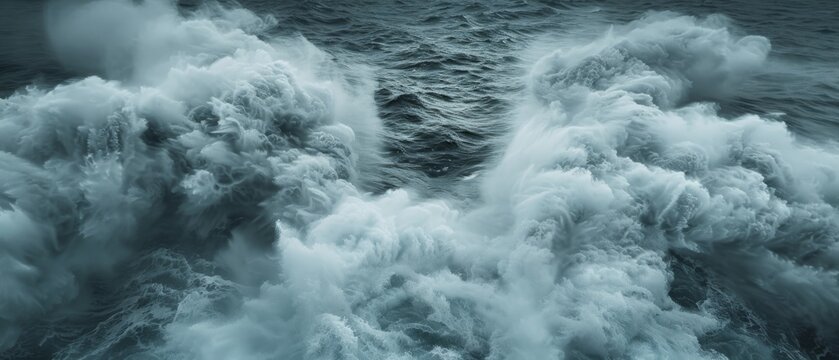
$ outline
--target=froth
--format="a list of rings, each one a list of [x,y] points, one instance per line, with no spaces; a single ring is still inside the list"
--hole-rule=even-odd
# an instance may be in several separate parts
[[[328,212],[343,193],[356,191],[352,183],[362,182],[357,170],[376,157],[376,141],[361,144],[356,140],[376,132],[378,127],[368,87],[361,85],[352,88],[332,71],[320,52],[301,38],[285,44],[298,47],[294,59],[255,35],[274,21],[248,12],[208,6],[190,15],[181,15],[170,1],[91,1],[79,3],[52,3],[50,33],[60,59],[71,68],[95,75],[46,90],[32,87],[0,101],[2,204],[2,256],[8,268],[1,273],[9,287],[0,298],[2,348],[10,348],[26,325],[68,316],[72,319],[88,310],[91,291],[104,291],[100,284],[120,278],[121,264],[158,247],[190,248],[196,254],[216,259],[227,274],[243,284],[261,283],[277,270],[270,263],[256,271],[252,268],[275,237],[274,223],[278,218],[296,224]],[[114,28],[114,32],[102,32],[102,27]]]
[[[154,339],[121,349],[124,333],[96,331],[103,339],[84,337],[65,350],[65,356],[144,353],[162,358],[243,359],[366,359],[723,358],[745,353],[766,354],[781,340],[812,333],[829,345],[837,343],[835,308],[839,303],[836,194],[839,156],[834,149],[800,145],[781,123],[751,115],[725,120],[708,101],[723,96],[766,59],[770,48],[767,38],[732,35],[726,20],[657,13],[615,29],[585,45],[569,40],[533,65],[512,137],[495,165],[481,177],[481,200],[476,204],[419,198],[404,188],[373,196],[358,189],[375,148],[376,116],[368,89],[351,88],[330,70],[324,55],[302,39],[269,43],[251,34],[272,20],[216,7],[184,17],[169,2],[93,2],[69,11],[56,25],[57,52],[70,67],[91,53],[97,61],[81,69],[98,75],[47,90],[30,89],[0,102],[0,207],[2,278],[11,290],[0,295],[3,347],[10,348],[26,323],[54,317],[92,287],[90,278],[126,268],[119,263],[136,257],[128,283],[160,290],[170,305],[149,305],[133,292],[107,322],[114,330],[141,323]],[[135,16],[122,32],[83,43],[61,38],[63,33],[86,37],[108,10]],[[734,314],[742,309],[769,326],[756,330]],[[695,281],[696,292],[681,296],[676,285]],[[198,269],[192,257],[210,260],[217,271]],[[688,271],[692,265],[704,272],[699,282]]]

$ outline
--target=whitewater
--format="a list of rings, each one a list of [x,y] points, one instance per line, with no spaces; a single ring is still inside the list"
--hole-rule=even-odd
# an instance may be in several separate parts
[[[634,20],[533,39],[516,62],[507,108],[495,112],[504,122],[486,131],[498,135],[468,149],[485,153],[478,165],[451,177],[410,182],[415,173],[391,164],[377,91],[376,68],[353,57],[337,59],[302,36],[274,33],[283,21],[233,4],[212,2],[185,9],[169,0],[50,2],[46,9],[48,43],[63,68],[84,75],[55,84],[26,86],[0,101],[0,358],[81,359],[829,359],[839,356],[839,153],[834,141],[804,140],[772,115],[751,113],[729,116],[719,106],[770,63],[772,45],[767,37],[746,34],[724,15],[695,16],[665,11],[647,12]],[[386,105],[394,112],[407,100],[403,100]]]

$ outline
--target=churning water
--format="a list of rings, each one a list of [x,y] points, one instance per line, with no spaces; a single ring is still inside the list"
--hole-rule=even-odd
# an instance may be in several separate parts
[[[0,3],[0,347],[0,358],[135,359],[831,359],[839,357],[839,60],[839,2],[712,1],[584,2],[530,1],[212,1],[126,0],[40,1],[8,0]]]

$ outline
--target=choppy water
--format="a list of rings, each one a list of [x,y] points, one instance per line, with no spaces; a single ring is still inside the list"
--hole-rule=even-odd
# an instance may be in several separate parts
[[[839,2],[626,2],[424,1],[173,3],[164,0],[39,2],[12,0],[0,4],[0,209],[0,347],[4,358],[386,359],[835,358],[839,352],[839,152],[835,143],[839,113]]]

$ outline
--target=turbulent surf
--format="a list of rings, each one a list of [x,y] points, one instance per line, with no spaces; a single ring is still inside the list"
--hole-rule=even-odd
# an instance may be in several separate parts
[[[808,120],[836,116],[839,76],[808,77],[817,59],[791,61],[773,47],[774,39],[748,30],[727,15],[646,9],[619,21],[601,7],[518,3],[465,5],[435,1],[428,14],[394,26],[377,18],[400,19],[417,5],[361,4],[377,10],[366,13],[341,4],[288,4],[275,6],[204,2],[96,0],[43,3],[45,44],[54,58],[55,76],[11,90],[0,104],[0,358],[262,359],[698,359],[835,358],[839,353],[839,150],[824,130],[821,137],[794,129]],[[809,118],[772,112],[782,74],[791,82],[823,81],[820,94],[834,100],[811,103]]]

